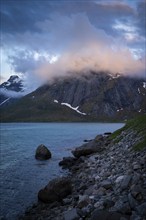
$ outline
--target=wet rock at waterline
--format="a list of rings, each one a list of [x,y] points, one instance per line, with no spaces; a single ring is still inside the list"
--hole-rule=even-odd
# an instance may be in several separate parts
[[[74,165],[75,165],[76,159],[77,158],[71,157],[64,157],[62,161],[59,162],[59,166],[62,166],[64,168],[68,168]]]
[[[51,153],[47,147],[44,145],[42,144],[38,146],[36,150],[35,157],[36,159],[41,160],[46,160],[51,158],[52,157]]]
[[[96,140],[92,140],[94,141],[90,141],[90,142],[79,147],[75,148],[76,149],[72,151],[72,153],[74,156],[74,157],[78,158],[82,156],[86,156],[97,152],[102,152],[104,149],[103,142],[101,146],[100,143],[101,142],[96,142]]]
[[[70,179],[69,178],[61,177],[63,178],[58,178],[54,179],[48,183],[48,184],[45,188],[40,190],[38,194],[38,199],[43,202],[46,203],[52,203],[56,201],[63,201],[61,200],[67,196],[67,195],[71,194],[72,190],[72,184]]]

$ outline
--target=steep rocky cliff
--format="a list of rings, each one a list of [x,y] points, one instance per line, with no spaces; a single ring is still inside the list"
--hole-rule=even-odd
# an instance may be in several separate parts
[[[114,116],[118,113],[125,112],[145,112],[146,108],[146,82],[142,79],[137,79],[119,76],[118,74],[114,76],[106,73],[95,73],[93,72],[89,75],[84,75],[79,78],[71,78],[63,80],[59,80],[58,82],[54,82],[52,85],[43,87],[37,90],[37,93],[42,93],[47,95],[53,99],[57,100],[59,104],[60,103],[68,103],[74,107],[79,106],[79,109],[87,114],[98,116],[106,116],[110,117]]]
[[[142,114],[146,112],[146,79],[131,78],[122,76],[118,74],[114,75],[108,74],[110,73],[100,72],[101,73],[90,72],[90,74],[84,74],[77,77],[72,77],[57,79],[50,83],[43,86],[39,88],[35,91],[24,97],[19,100],[14,106],[10,106],[6,113],[8,113],[7,120],[9,117],[9,111],[13,111],[18,113],[22,119],[24,111],[29,113],[25,119],[29,121],[34,119],[32,117],[45,121],[52,121],[52,114],[53,116],[53,120],[59,121],[63,109],[70,109],[71,112],[75,112],[80,116],[86,120],[92,117],[98,120],[115,119],[126,119],[136,114]],[[17,117],[14,113],[12,117],[12,114],[9,120],[13,120],[13,116],[17,119]],[[71,115],[70,115],[67,120],[72,120]]]

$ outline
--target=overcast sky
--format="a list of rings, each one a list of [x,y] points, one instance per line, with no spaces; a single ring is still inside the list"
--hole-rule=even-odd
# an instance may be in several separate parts
[[[51,1],[47,0],[1,0],[1,53],[1,80],[7,79],[10,74],[21,74],[27,78],[27,82],[32,84],[33,80],[50,79],[55,76],[61,76],[69,73],[87,71],[91,69],[97,71],[101,70],[110,71],[114,73],[119,72],[125,74],[140,76],[145,75],[146,22],[146,0],[71,0],[66,1],[58,0]]]

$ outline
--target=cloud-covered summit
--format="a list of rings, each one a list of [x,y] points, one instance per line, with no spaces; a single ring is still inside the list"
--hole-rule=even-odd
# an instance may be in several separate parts
[[[146,41],[145,36],[145,6],[146,0],[132,1],[127,0],[119,1],[108,1],[104,0],[88,1],[81,0],[79,1],[29,1],[7,0],[2,2],[1,12],[2,24],[2,38],[1,45],[3,54],[6,58],[2,65],[8,66],[16,73],[20,73],[25,74],[28,82],[34,77],[40,80],[43,75],[43,80],[54,77],[63,75],[70,72],[74,72],[86,71],[90,69],[95,70],[107,70],[115,73],[120,71],[124,74],[133,74],[139,76],[144,75],[145,71],[145,45]],[[6,67],[5,70],[2,74],[6,74]]]

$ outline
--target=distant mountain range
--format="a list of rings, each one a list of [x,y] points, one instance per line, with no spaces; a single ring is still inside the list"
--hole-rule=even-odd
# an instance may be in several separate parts
[[[91,121],[123,120],[138,114],[146,114],[146,79],[132,78],[120,75],[121,74],[112,75],[106,72],[100,72],[96,73],[91,71],[90,74],[84,74],[77,77],[62,78],[54,80],[53,83],[42,86],[33,92],[21,98],[14,103],[6,107],[2,103],[3,108],[1,108],[2,114],[1,120],[4,121]],[[9,87],[13,88],[13,91],[22,91],[22,84],[21,80],[16,81],[17,77],[13,81],[11,77],[7,82],[2,84],[0,88]],[[16,87],[12,86],[14,81]],[[7,102],[5,99],[3,102]],[[17,82],[19,86],[17,87]]]

